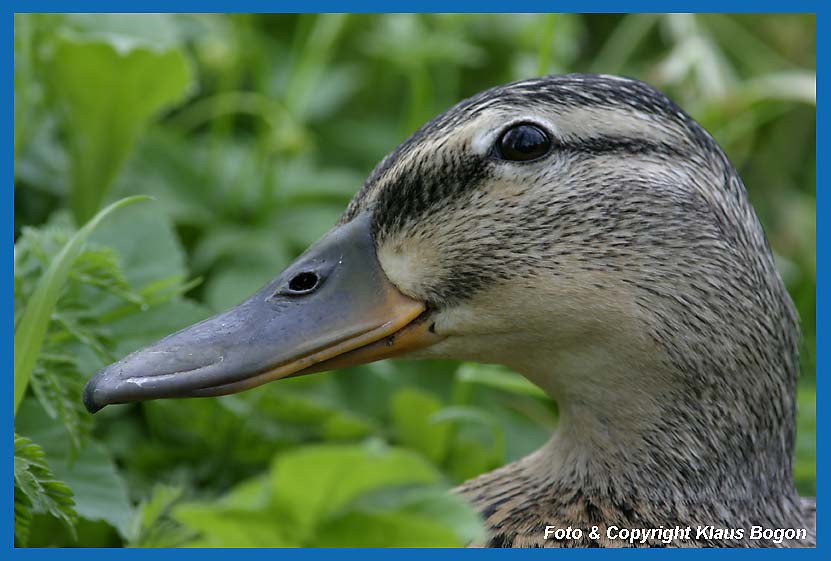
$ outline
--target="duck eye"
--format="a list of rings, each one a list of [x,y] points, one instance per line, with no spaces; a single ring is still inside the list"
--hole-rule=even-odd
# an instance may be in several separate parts
[[[288,284],[289,292],[294,295],[300,295],[308,293],[314,290],[319,285],[319,276],[314,272],[301,272],[291,278]]]
[[[498,152],[503,159],[513,161],[530,161],[541,157],[548,153],[552,143],[548,134],[538,126],[526,123],[522,123],[511,127],[504,132],[498,141]]]

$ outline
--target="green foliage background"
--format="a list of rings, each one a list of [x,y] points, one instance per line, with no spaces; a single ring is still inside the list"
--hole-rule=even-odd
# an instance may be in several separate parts
[[[460,545],[482,535],[476,516],[445,488],[522,456],[542,444],[557,420],[556,406],[526,380],[502,368],[450,362],[381,363],[273,384],[235,396],[108,407],[93,419],[81,408],[80,388],[98,368],[149,342],[238,302],[263,284],[330,227],[373,166],[419,125],[467,96],[500,83],[546,73],[593,71],[637,76],[665,90],[715,135],[741,172],[801,315],[804,335],[796,477],[801,493],[814,494],[815,216],[815,23],[811,15],[344,15],[15,15],[15,540],[19,546],[95,546]],[[139,193],[156,199],[114,209],[100,223],[78,231],[105,203]]]

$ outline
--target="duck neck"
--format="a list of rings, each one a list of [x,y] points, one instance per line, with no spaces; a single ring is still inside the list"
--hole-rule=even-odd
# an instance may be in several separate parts
[[[665,526],[672,523],[733,525],[738,527],[752,523],[794,524],[800,512],[792,478],[792,460],[794,429],[792,389],[780,384],[766,384],[763,380],[782,380],[781,374],[738,372],[728,369],[717,372],[680,371],[670,362],[643,363],[633,359],[633,353],[622,348],[561,356],[542,364],[558,364],[557,373],[526,365],[524,373],[549,393],[559,403],[560,419],[556,432],[542,450],[527,459],[531,472],[541,476],[543,485],[553,490],[552,497],[562,497],[575,492],[622,516],[629,511],[637,512],[641,521]],[[660,356],[643,352],[639,356]]]

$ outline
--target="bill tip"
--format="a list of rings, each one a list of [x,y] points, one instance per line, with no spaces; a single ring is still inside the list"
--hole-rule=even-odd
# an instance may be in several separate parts
[[[104,405],[97,403],[95,399],[95,383],[94,385],[95,377],[91,381],[86,384],[83,394],[83,402],[85,407],[90,414],[94,414],[102,409]]]

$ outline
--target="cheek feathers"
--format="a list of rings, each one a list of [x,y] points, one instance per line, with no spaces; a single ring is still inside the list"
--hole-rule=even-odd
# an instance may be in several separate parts
[[[399,238],[394,241],[389,241],[378,246],[377,251],[378,259],[382,269],[393,284],[406,295],[419,300],[426,301],[431,290],[430,285],[443,276],[440,270],[441,259],[432,245],[415,238]]]

